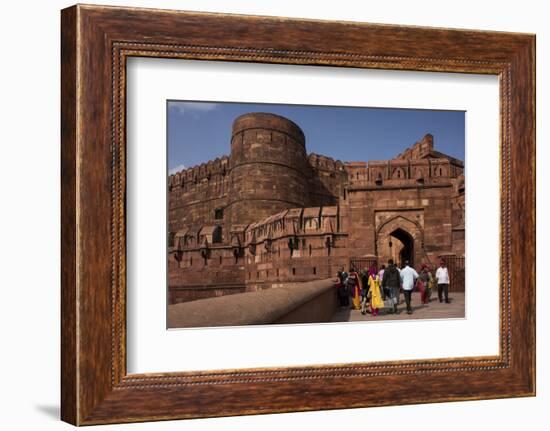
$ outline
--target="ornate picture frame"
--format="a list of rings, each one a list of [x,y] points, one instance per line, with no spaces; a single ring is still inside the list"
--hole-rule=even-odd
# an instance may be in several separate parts
[[[522,34],[278,18],[79,5],[61,11],[62,214],[61,419],[76,425],[82,425],[420,403],[527,396],[535,395],[535,35]],[[500,254],[500,352],[497,356],[337,364],[291,367],[215,370],[145,374],[126,373],[126,107],[126,60],[132,56],[144,57],[329,66],[375,69],[490,74],[500,77],[500,249],[494,252]]]

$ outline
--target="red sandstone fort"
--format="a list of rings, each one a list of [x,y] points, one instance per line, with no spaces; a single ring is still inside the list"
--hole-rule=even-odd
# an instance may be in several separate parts
[[[343,162],[317,154],[306,154],[306,138],[300,127],[288,119],[269,113],[250,113],[238,117],[233,124],[230,155],[170,175],[168,185],[169,216],[168,283],[170,304],[215,296],[269,288],[281,283],[302,282],[333,277],[340,266],[363,268],[374,262],[385,263],[392,257],[398,264],[406,260],[417,267],[424,262],[435,266],[441,256],[464,270],[464,205],[465,199],[463,162],[435,150],[433,136],[429,134],[393,159],[383,161]]]

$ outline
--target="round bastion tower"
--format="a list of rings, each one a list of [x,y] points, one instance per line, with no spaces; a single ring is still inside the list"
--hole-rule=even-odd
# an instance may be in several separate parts
[[[248,224],[262,219],[285,209],[307,206],[309,165],[306,154],[304,133],[295,123],[283,117],[268,113],[248,113],[237,118],[233,123],[231,143],[231,169],[229,203],[230,224]]]

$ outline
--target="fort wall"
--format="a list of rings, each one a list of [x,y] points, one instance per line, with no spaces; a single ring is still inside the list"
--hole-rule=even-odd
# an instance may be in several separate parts
[[[229,178],[229,157],[226,156],[182,171],[170,176],[168,183],[168,220],[170,232],[177,232],[186,226],[216,223],[216,210],[225,208],[228,202]]]

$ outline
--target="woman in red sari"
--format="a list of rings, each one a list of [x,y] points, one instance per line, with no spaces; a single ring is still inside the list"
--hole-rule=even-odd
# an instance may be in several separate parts
[[[417,282],[417,286],[421,296],[421,304],[429,304],[429,292],[430,284],[432,280],[432,275],[428,268],[427,264],[423,263],[421,266],[421,268]]]

